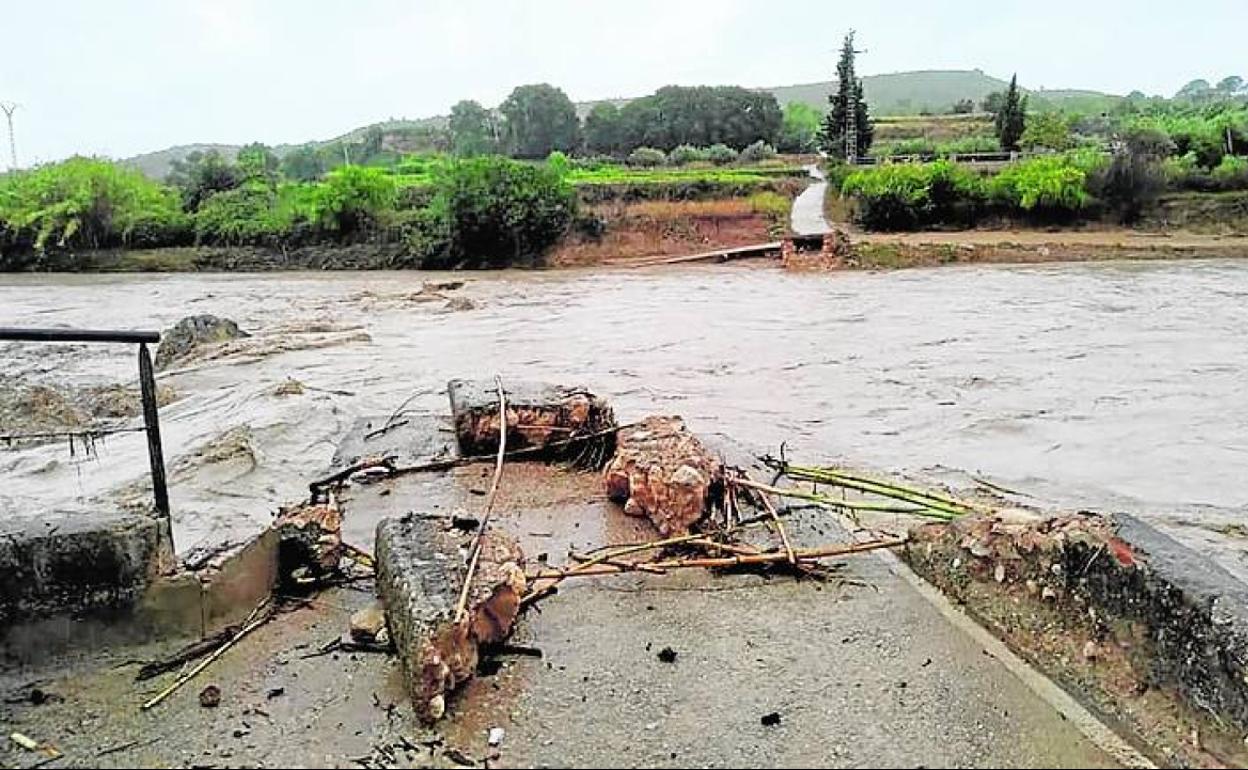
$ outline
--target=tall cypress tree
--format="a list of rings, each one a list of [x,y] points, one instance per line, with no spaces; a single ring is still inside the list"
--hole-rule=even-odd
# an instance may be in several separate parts
[[[1015,73],[1012,78],[1001,109],[997,112],[995,120],[995,132],[1002,150],[1007,151],[1015,151],[1019,149],[1019,142],[1025,130],[1027,96],[1020,96],[1017,84],[1017,77]]]
[[[856,77],[854,65],[854,31],[851,30],[844,40],[837,68],[837,91],[829,96],[830,109],[825,117],[821,133],[821,146],[830,157],[845,159],[847,154],[846,137],[847,116],[852,113],[857,136],[857,156],[865,155],[873,139],[873,128],[867,104],[863,96],[862,81]]]

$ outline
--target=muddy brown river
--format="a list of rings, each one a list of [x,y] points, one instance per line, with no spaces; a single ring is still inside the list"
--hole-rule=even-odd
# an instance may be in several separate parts
[[[1248,578],[1248,284],[1248,262],[1199,261],[958,267],[883,273],[788,274],[760,265],[612,271],[511,272],[447,276],[425,273],[321,273],[241,275],[0,275],[0,325],[162,329],[194,312],[227,315],[255,335],[214,356],[161,373],[178,397],[161,411],[178,549],[245,537],[267,522],[277,505],[297,499],[329,463],[336,440],[358,415],[387,415],[399,407],[445,411],[445,381],[458,375],[582,382],[611,398],[624,421],[652,412],[682,414],[697,431],[722,432],[772,452],[784,441],[791,456],[807,461],[839,461],[962,484],[977,476],[1063,507],[1123,510],[1140,514]],[[147,460],[141,436],[119,435],[72,457],[64,443],[0,449],[0,516],[37,516],[51,508],[79,510],[146,500]],[[135,382],[134,351],[109,345],[0,345],[0,384]],[[447,296],[467,297],[475,307],[463,310],[420,292],[423,281],[466,280]]]

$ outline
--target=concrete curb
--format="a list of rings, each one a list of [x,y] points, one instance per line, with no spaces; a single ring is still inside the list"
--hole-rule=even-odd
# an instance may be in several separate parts
[[[902,556],[917,573],[943,591],[1004,641],[1110,720],[1122,725],[1141,746],[1166,763],[1210,757],[1239,764],[1245,757],[1244,735],[1248,730],[1248,587],[1205,557],[1131,516],[1082,514],[1044,518],[1012,512],[917,527]]]

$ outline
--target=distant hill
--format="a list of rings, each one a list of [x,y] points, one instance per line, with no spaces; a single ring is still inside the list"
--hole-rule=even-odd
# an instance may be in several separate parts
[[[970,99],[978,104],[988,93],[1007,88],[1008,82],[990,76],[979,70],[931,70],[871,75],[862,77],[865,96],[874,115],[914,115],[925,111],[935,113],[947,112],[954,103],[963,99]],[[802,102],[822,110],[827,108],[828,97],[836,87],[835,80],[815,83],[761,89],[772,92],[782,105],[792,102]]]
[[[989,93],[1007,88],[1009,83],[977,70],[927,70],[863,76],[865,94],[874,116],[915,115],[925,112],[944,114],[959,100],[970,99],[977,104]],[[1041,109],[1063,109],[1094,113],[1105,112],[1123,97],[1087,90],[1042,90],[1031,92],[1033,107]],[[169,172],[172,161],[196,150],[215,149],[232,159],[239,149],[238,145],[210,144],[193,144],[174,147],[129,158],[124,161],[154,178],[162,178]],[[835,89],[835,81],[820,82],[757,89],[772,93],[782,105],[792,102],[802,102],[822,110],[826,109],[828,95]],[[356,129],[342,136],[312,144],[321,145],[333,142],[358,140],[369,128],[379,127],[388,136],[401,137],[402,132],[422,128],[444,128],[447,121],[446,115],[416,120],[389,120]],[[629,102],[630,98],[614,98],[577,103],[577,112],[583,119],[595,104],[606,102],[621,106]],[[279,157],[298,145],[280,145],[273,149]]]
[[[162,179],[170,172],[173,161],[183,158],[196,151],[205,152],[215,150],[231,161],[235,158],[240,147],[239,145],[216,144],[189,144],[176,146],[153,152],[147,153],[125,159],[121,162],[136,168],[150,178]]]

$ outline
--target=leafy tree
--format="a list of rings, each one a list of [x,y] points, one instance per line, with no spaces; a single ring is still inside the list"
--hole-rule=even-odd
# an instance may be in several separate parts
[[[854,67],[854,33],[852,29],[844,40],[837,70],[837,91],[828,97],[831,107],[824,120],[822,136],[823,148],[831,157],[845,159],[851,154],[858,156],[866,155],[873,141],[873,126],[864,96],[862,81],[856,77]],[[846,129],[850,118],[854,123],[857,142],[855,148],[847,147]]]
[[[646,97],[631,101],[620,110],[622,149],[648,146],[668,151],[682,144],[705,146],[718,143],[741,147],[756,141],[774,142],[784,117],[773,94],[733,86],[713,87],[704,86],[692,87],[667,86]]]
[[[999,113],[1004,106],[1006,101],[1006,93],[1002,91],[993,91],[986,95],[981,102],[981,109],[985,112],[995,115]]]
[[[822,117],[819,110],[803,102],[791,102],[784,107],[782,126],[775,146],[782,152],[791,153],[811,153],[817,149],[819,127]]]
[[[951,109],[951,114],[969,114],[974,112],[975,106],[973,100],[967,98],[955,102]]]
[[[476,101],[462,100],[452,107],[449,122],[449,129],[453,151],[456,155],[465,156],[484,154],[495,151],[497,144],[495,134],[495,123],[490,113]]]
[[[537,258],[565,232],[576,214],[576,196],[569,182],[545,164],[520,163],[498,156],[482,156],[450,162],[440,167],[435,175],[432,198],[408,236],[408,244],[424,267],[480,267],[505,265],[520,260]]]
[[[508,146],[513,155],[522,158],[544,158],[553,151],[574,152],[580,144],[580,127],[573,103],[563,91],[548,84],[536,84],[516,87],[500,108],[506,120]]]
[[[1228,96],[1235,96],[1245,92],[1243,77],[1232,75],[1224,78],[1217,84],[1216,89],[1219,93]]]
[[[1194,79],[1186,84],[1176,92],[1175,99],[1181,100],[1198,101],[1204,100],[1210,95],[1213,90],[1208,81],[1203,79]]]
[[[205,199],[216,193],[231,190],[239,186],[243,180],[243,176],[237,166],[227,160],[216,150],[190,152],[185,158],[173,160],[166,182],[176,187],[181,191],[185,208],[189,211],[195,211]]]
[[[1031,150],[1038,149],[1045,149],[1059,151],[1068,149],[1071,145],[1070,124],[1067,118],[1062,113],[1054,112],[1044,112],[1032,116],[1027,122],[1019,143],[1022,148]]]
[[[255,142],[244,146],[239,150],[236,161],[240,173],[243,179],[259,179],[271,182],[275,181],[278,173],[280,164],[278,158],[268,146],[260,142]]]
[[[593,106],[586,117],[584,125],[584,137],[586,148],[593,153],[607,155],[619,153],[622,149],[622,123],[619,110],[613,103],[601,102]]]
[[[1020,95],[1017,85],[1017,78],[1016,73],[1012,78],[1000,110],[996,113],[995,126],[995,132],[1002,150],[1007,151],[1014,151],[1019,149],[1019,144],[1026,127],[1026,110],[1027,96]]]
[[[318,179],[325,173],[327,167],[323,158],[314,145],[309,144],[291,150],[281,159],[280,166],[282,174],[289,179],[301,181],[310,181]]]

